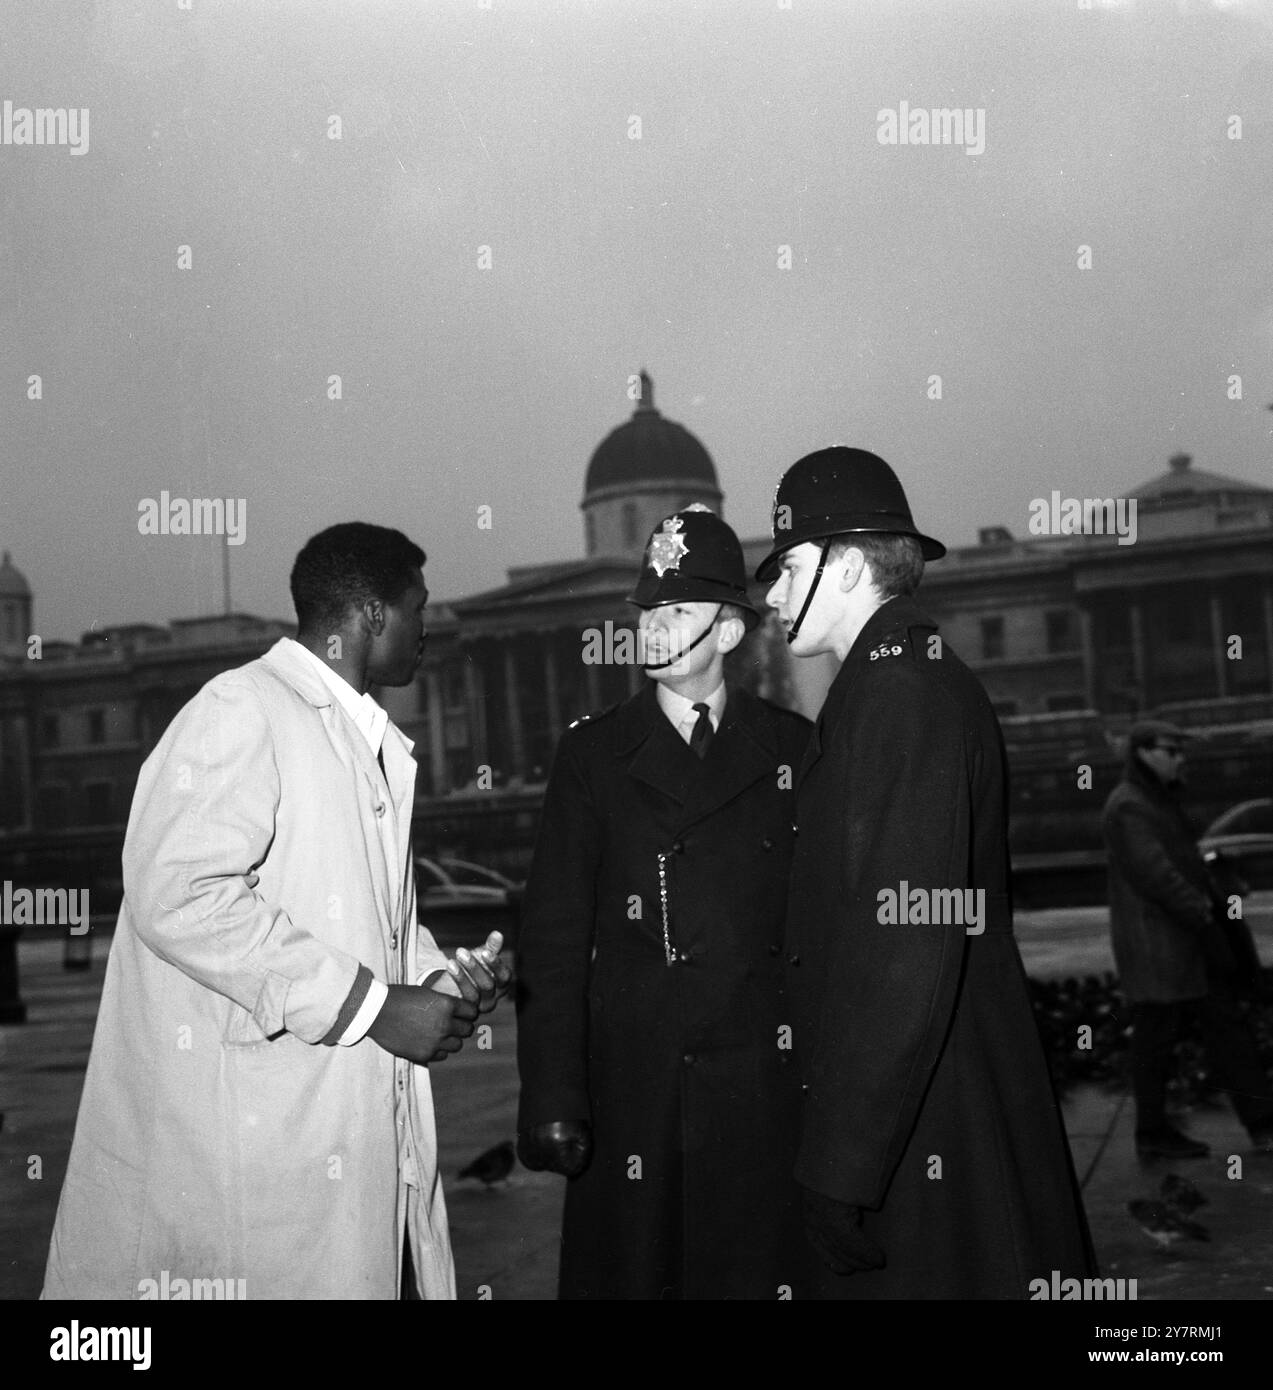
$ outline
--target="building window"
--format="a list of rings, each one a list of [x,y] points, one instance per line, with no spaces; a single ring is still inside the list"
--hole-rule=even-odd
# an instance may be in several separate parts
[[[92,782],[85,785],[87,808],[87,823],[91,825],[104,825],[112,823],[112,784],[108,782]]]
[[[1061,653],[1074,651],[1077,645],[1076,640],[1074,614],[1070,609],[1048,611],[1045,616],[1046,624],[1046,649],[1048,653]]]
[[[57,748],[60,744],[60,728],[58,715],[45,715],[41,722],[41,744],[47,748]]]
[[[623,503],[622,514],[622,523],[624,542],[625,547],[632,547],[638,544],[639,540],[637,525],[637,509],[634,503]]]
[[[1182,645],[1208,642],[1210,635],[1210,614],[1207,602],[1181,593],[1163,601],[1157,609],[1162,619],[1166,637],[1169,642]]]
[[[105,720],[105,714],[103,710],[90,710],[87,715],[88,733],[88,743],[93,744],[101,744],[106,741]]]
[[[1004,654],[1004,619],[1000,616],[984,618],[980,621],[982,657],[987,660],[1003,658]]]
[[[66,788],[62,785],[46,785],[40,787],[37,792],[38,816],[41,828],[47,830],[58,830],[66,828]]]

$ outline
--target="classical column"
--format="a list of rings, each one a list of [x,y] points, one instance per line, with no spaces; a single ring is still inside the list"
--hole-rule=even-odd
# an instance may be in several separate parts
[[[1266,670],[1269,691],[1273,694],[1273,584],[1266,583],[1263,590],[1263,608]]]
[[[511,764],[509,776],[525,777],[523,733],[515,661],[511,637],[503,643],[503,658],[507,724]]]
[[[1129,604],[1129,614],[1133,652],[1133,665],[1134,681],[1137,691],[1137,707],[1138,711],[1148,708],[1148,677],[1147,656],[1144,639],[1142,608],[1139,599],[1132,599]]]
[[[1098,709],[1098,695],[1092,616],[1085,606],[1079,605],[1080,644],[1083,669],[1086,706],[1091,709]]]
[[[544,676],[547,705],[547,716],[550,739],[554,748],[561,734],[558,676],[555,651],[553,645],[554,633],[549,633],[544,644]]]
[[[1226,643],[1223,628],[1223,617],[1221,595],[1213,590],[1209,600],[1211,639],[1214,670],[1216,682],[1216,694],[1223,699],[1228,693]]]
[[[430,762],[430,791],[432,795],[442,795],[449,789],[445,758],[444,722],[445,716],[442,694],[442,684],[437,670],[430,668],[425,671],[425,681]]]
[[[478,767],[488,762],[488,752],[486,736],[482,673],[476,662],[473,648],[460,648],[460,658],[463,663],[466,714],[469,728],[469,742],[470,754],[473,760],[473,775],[476,776]]]

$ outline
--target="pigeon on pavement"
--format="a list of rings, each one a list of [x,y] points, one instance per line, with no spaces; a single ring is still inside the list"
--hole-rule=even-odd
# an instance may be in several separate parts
[[[1160,1250],[1168,1249],[1182,1238],[1204,1241],[1210,1241],[1210,1235],[1204,1227],[1162,1202],[1136,1198],[1128,1203],[1128,1209],[1144,1233],[1151,1238]]]

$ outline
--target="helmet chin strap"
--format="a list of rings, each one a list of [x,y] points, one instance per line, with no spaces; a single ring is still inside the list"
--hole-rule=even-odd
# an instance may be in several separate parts
[[[814,597],[825,567],[830,547],[835,537],[828,537],[824,541],[821,551],[819,563],[804,602],[796,620],[788,631],[786,641],[790,645],[798,635],[801,626]]]
[[[717,611],[703,631],[696,639],[674,657],[666,661],[658,663],[642,662],[642,669],[648,671],[662,670],[675,665],[706,638],[718,620],[725,604],[721,603],[718,607]]]

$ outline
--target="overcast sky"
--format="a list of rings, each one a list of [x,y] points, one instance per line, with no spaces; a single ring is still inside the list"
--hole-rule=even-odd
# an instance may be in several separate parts
[[[290,618],[286,574],[307,535],[355,517],[400,526],[427,548],[429,587],[443,599],[499,584],[508,565],[583,555],[580,497],[590,451],[631,412],[626,379],[646,366],[661,409],[701,438],[720,472],[727,517],[745,537],[766,533],[776,478],[801,454],[832,441],[874,448],[898,469],[921,527],[958,546],[992,522],[1025,534],[1032,497],[1129,494],[1184,449],[1200,468],[1273,484],[1273,5],[1176,0],[1079,8],[1080,0],[892,4],[879,0],[613,0],[590,4],[519,0],[357,0],[265,4],[207,0],[5,0],[0,31],[0,101],[89,109],[88,149],[0,145],[0,540],[35,588],[37,631],[70,640],[93,625],[212,614],[221,608],[219,540],[139,535],[138,502],[160,496],[246,498],[246,543],[231,549],[235,608]],[[984,148],[880,144],[878,112],[901,105],[984,110]]]

